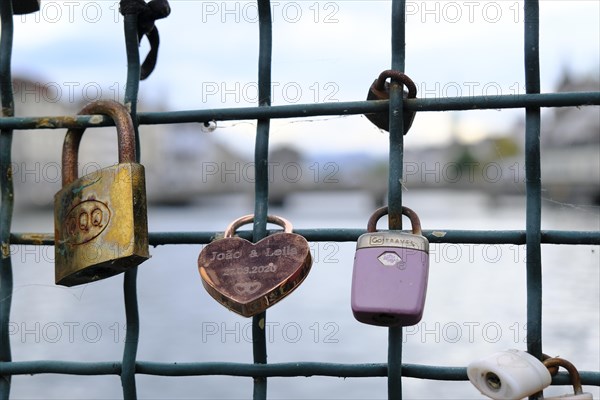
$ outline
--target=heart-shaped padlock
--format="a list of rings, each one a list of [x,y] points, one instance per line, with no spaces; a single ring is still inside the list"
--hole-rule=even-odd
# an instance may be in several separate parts
[[[254,215],[246,215],[232,222],[225,231],[223,239],[217,240],[207,245],[201,252],[198,259],[198,266],[204,287],[213,298],[229,309],[245,317],[250,317],[262,312],[288,295],[305,279],[312,265],[312,260],[308,243],[304,237],[293,233],[291,222],[276,216],[268,216],[266,221],[283,227],[285,232],[278,232],[268,236],[254,244],[247,240],[233,236],[236,229],[254,220]]]

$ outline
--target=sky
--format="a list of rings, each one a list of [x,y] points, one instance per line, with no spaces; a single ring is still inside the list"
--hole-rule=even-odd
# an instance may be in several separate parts
[[[273,34],[272,105],[364,100],[370,85],[380,72],[391,67],[391,1],[272,1]],[[156,22],[161,38],[157,68],[140,86],[140,104],[147,110],[181,110],[255,106],[257,102],[258,29],[256,2],[171,0],[172,15]],[[501,0],[497,1],[407,1],[406,24],[406,73],[417,83],[418,97],[468,96],[525,93],[523,57],[523,1]],[[116,1],[43,1],[40,13],[16,17],[13,53],[13,74],[47,85],[56,91],[52,101],[76,102],[101,98],[123,100],[126,77],[126,60],[121,16]],[[564,70],[577,75],[600,76],[600,2],[596,0],[580,1],[541,0],[540,5],[540,55],[542,92],[553,92]],[[289,145],[309,153],[364,152],[382,154],[387,152],[387,133],[376,128],[363,116],[349,116],[273,121],[270,139],[272,146]],[[468,143],[493,135],[506,134],[524,114],[523,110],[491,110],[418,114],[405,142],[406,147],[443,146],[453,138]],[[255,126],[253,122],[219,122],[211,136],[250,156],[254,148]],[[149,48],[145,38],[140,48],[142,60]]]

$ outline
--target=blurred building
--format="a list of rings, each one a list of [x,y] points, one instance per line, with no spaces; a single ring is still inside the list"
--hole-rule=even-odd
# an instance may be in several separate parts
[[[221,145],[208,133],[202,130],[204,124],[179,124],[175,125],[140,125],[141,162],[145,166],[148,201],[152,203],[184,203],[192,201],[201,195],[242,191],[244,183],[235,172],[247,163]],[[62,129],[15,131],[13,136],[12,165],[16,207],[52,207],[54,194],[61,189],[61,153],[66,130]],[[18,77],[13,83],[16,117],[74,116],[87,103],[79,99],[70,99],[56,92],[56,86]],[[88,129],[84,135],[80,147],[78,173],[82,176],[118,162],[117,137],[114,127]],[[164,106],[140,103],[139,110],[166,111]]]
[[[219,142],[218,138],[227,128],[208,129],[202,123],[140,126],[141,160],[146,169],[146,183],[149,203],[172,204],[186,204],[215,194],[246,193],[251,199],[256,178],[254,161],[234,153]],[[483,191],[493,197],[525,193],[524,126],[522,120],[515,123],[513,131],[490,135],[477,143],[463,144],[457,140],[444,147],[406,149],[404,156],[404,186],[411,189],[470,190]],[[541,141],[542,145],[541,163],[544,198],[557,202],[600,203],[600,109],[596,107],[563,107],[543,109]],[[364,153],[343,154],[331,153],[308,157],[292,148],[272,149],[268,159],[270,203],[282,205],[292,193],[316,191],[361,191],[367,193],[379,204],[385,203],[387,194],[387,157],[377,158]],[[44,130],[15,132],[13,144],[13,171],[17,206],[52,206],[54,194],[61,188],[61,153],[65,130],[48,129]],[[75,114],[85,105],[81,100],[63,101],[51,85],[17,78],[14,82],[16,116],[58,116]],[[83,175],[118,162],[115,128],[93,128],[85,134],[81,144],[78,174]],[[556,91],[598,91],[600,84],[597,78],[582,77],[574,78],[565,74]],[[166,106],[140,103],[139,110],[166,111]]]

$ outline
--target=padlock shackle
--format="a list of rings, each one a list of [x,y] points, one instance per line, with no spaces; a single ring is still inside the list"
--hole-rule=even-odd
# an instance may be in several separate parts
[[[408,91],[407,98],[411,99],[416,98],[417,90],[415,83],[408,76],[401,72],[394,70],[384,70],[377,79],[374,84],[376,90],[381,91],[385,91],[385,83],[388,77],[392,79],[392,80],[396,80],[403,84],[407,87]]]
[[[241,217],[235,220],[228,225],[224,233],[224,238],[232,237],[237,229],[238,228],[246,224],[250,223],[254,221],[254,214],[250,214]],[[267,222],[275,224],[283,227],[285,233],[292,233],[293,228],[291,223],[287,220],[281,217],[272,215],[267,215]]]
[[[107,115],[112,118],[116,126],[118,135],[118,145],[119,163],[125,163],[136,162],[135,133],[133,123],[128,110],[125,106],[117,102],[110,100],[99,100],[86,105],[77,115],[89,115],[98,114]],[[81,139],[86,128],[75,128],[68,130],[65,136],[62,153],[62,187],[66,186],[78,178],[77,166],[78,162],[78,152]]]
[[[402,214],[406,216],[410,219],[412,227],[412,233],[416,235],[422,235],[420,220],[418,216],[414,211],[407,207],[402,206]],[[379,219],[384,216],[388,214],[388,207],[384,206],[376,210],[371,216],[368,222],[367,227],[367,232],[376,232],[376,226]]]
[[[583,392],[580,375],[576,367],[572,363],[567,360],[557,357],[552,358],[544,359],[543,364],[549,369],[555,367],[561,367],[565,368],[570,376],[575,395],[582,394]]]

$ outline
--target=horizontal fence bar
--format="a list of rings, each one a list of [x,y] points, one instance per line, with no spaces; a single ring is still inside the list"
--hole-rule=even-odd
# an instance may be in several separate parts
[[[496,244],[508,244],[525,245],[526,230],[516,230],[480,231],[474,230],[424,230],[423,235],[432,243],[443,243]],[[224,232],[206,231],[204,232],[149,232],[149,241],[152,246],[167,245],[198,244],[206,244],[223,235]],[[600,245],[600,231],[575,231],[547,230],[541,232],[541,242],[545,244],[588,245]],[[308,241],[315,242],[333,241],[340,242],[355,242],[361,234],[366,233],[365,229],[332,229],[298,229],[293,232],[305,237]],[[54,235],[50,233],[11,233],[11,244],[18,245],[37,245],[50,246],[54,245]],[[252,238],[251,231],[240,231],[236,233],[241,237],[249,240]],[[268,234],[278,232],[269,229]]]
[[[137,361],[135,368],[136,374],[164,376],[192,376],[221,375],[247,377],[300,377],[321,376],[345,378],[354,377],[387,377],[387,364],[383,363],[357,364],[348,364],[313,362],[298,362],[263,364],[252,364],[221,362],[178,363],[166,363]],[[84,375],[120,375],[122,362],[81,362],[40,360],[42,361],[26,361],[0,362],[0,375],[57,374]],[[450,367],[409,364],[402,364],[403,376],[412,378],[451,381],[464,381],[468,380],[465,367]],[[590,371],[580,371],[582,384],[600,386],[600,372]],[[553,379],[552,384],[557,385],[571,385],[570,378],[566,372],[560,372]]]
[[[213,121],[292,118],[351,115],[389,111],[389,100],[338,102],[325,103],[215,109],[182,111],[137,113],[141,125],[188,123],[201,123]],[[554,107],[600,105],[600,92],[566,92],[561,93],[527,94],[491,96],[475,96],[409,99],[404,101],[407,110],[418,111],[454,111],[521,108],[530,106],[543,107]],[[0,129],[54,129],[111,126],[115,124],[109,117],[71,116],[47,117],[18,117],[0,118]]]

